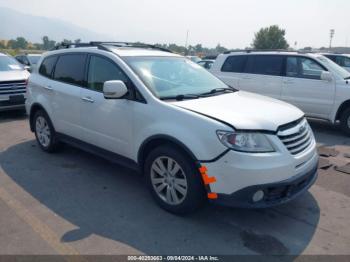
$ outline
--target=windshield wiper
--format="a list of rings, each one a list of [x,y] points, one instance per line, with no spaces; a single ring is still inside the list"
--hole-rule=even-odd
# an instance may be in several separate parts
[[[345,76],[344,80],[349,80],[350,78],[350,76],[346,77]]]
[[[181,101],[187,99],[197,99],[201,97],[200,95],[192,94],[179,94],[181,95],[171,96],[160,97],[161,100],[174,100]]]
[[[230,87],[224,88],[218,88],[212,89],[211,91],[204,93],[199,94],[202,96],[205,95],[209,95],[217,93],[230,92],[236,92],[237,90],[232,87],[228,86]]]

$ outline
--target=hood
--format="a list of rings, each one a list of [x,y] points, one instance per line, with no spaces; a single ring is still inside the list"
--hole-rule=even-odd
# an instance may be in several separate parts
[[[29,73],[28,71],[24,70],[14,70],[12,71],[0,71],[0,82],[5,81],[9,81],[24,80],[28,78],[30,74]]]
[[[204,98],[172,102],[175,105],[225,122],[231,125],[236,129],[257,130],[277,131],[279,126],[292,122],[304,116],[303,112],[297,108],[285,102],[259,95],[242,91],[236,91],[238,92]]]

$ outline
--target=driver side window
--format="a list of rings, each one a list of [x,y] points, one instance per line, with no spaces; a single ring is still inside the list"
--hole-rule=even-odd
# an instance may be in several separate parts
[[[305,57],[301,58],[300,59],[301,70],[300,74],[302,78],[315,79],[320,80],[321,78],[322,71],[324,71],[324,70],[319,64],[312,60],[308,58],[303,58]]]
[[[123,73],[121,69],[115,64],[113,62],[99,56],[94,56],[94,55],[90,57],[90,59],[88,74],[88,88],[99,92],[103,92],[103,88],[104,82],[112,80],[120,80],[127,84],[128,80],[127,76]]]

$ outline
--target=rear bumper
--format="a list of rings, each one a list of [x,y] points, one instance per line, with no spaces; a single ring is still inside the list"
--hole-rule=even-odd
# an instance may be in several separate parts
[[[318,175],[317,170],[317,165],[312,168],[311,171],[297,175],[286,180],[279,182],[260,185],[256,185],[247,187],[240,190],[229,195],[225,194],[218,194],[218,198],[212,202],[227,206],[235,207],[252,208],[264,208],[278,205],[286,203],[294,199],[305,192],[313,185],[316,180]],[[256,192],[260,190],[264,192],[264,197],[259,201],[253,202],[253,196]]]

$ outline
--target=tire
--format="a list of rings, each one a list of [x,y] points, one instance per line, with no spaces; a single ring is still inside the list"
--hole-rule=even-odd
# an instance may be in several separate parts
[[[169,145],[166,145],[155,148],[148,156],[145,161],[144,170],[148,186],[153,197],[160,207],[172,213],[180,215],[192,212],[196,210],[206,202],[205,193],[205,188],[198,170],[196,169],[194,161],[180,150]],[[171,170],[170,172],[166,170]]]
[[[57,151],[60,145],[56,135],[56,133],[50,120],[50,119],[46,113],[46,112],[40,110],[35,113],[33,120],[34,126],[34,131],[36,138],[37,141],[40,147],[43,151],[51,153]]]
[[[343,132],[349,136],[350,136],[350,108],[348,108],[341,114],[340,121],[340,125]]]

